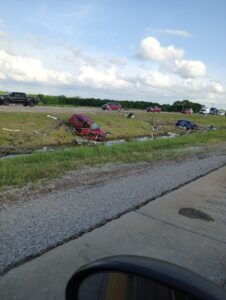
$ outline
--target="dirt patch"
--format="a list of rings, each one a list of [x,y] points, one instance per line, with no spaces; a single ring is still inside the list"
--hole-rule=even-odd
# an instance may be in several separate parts
[[[208,214],[197,209],[191,208],[182,208],[177,212],[181,215],[192,219],[198,219],[206,221],[214,221],[214,219],[209,215]]]

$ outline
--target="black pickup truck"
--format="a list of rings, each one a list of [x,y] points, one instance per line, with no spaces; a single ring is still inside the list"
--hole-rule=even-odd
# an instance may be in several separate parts
[[[10,103],[17,104],[22,104],[25,106],[29,106],[33,107],[34,106],[38,103],[38,99],[37,98],[28,96],[24,93],[14,92],[10,92],[12,93],[8,93],[1,95],[0,96],[0,104],[7,105],[12,104]]]

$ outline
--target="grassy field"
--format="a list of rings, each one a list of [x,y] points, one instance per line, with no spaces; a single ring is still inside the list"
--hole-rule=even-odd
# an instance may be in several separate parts
[[[34,153],[30,155],[22,155],[8,159],[0,159],[0,188],[7,186],[22,186],[27,183],[56,177],[65,173],[66,171],[104,163],[118,163],[123,162],[128,163],[145,161],[149,162],[166,159],[174,159],[190,154],[189,147],[202,146],[215,146],[219,143],[226,141],[226,129],[216,130],[183,135],[172,139],[163,139],[151,140],[144,142],[130,142],[126,144],[109,147],[101,145],[91,147],[87,146],[75,147],[69,150],[41,153]],[[18,147],[32,146],[57,145],[61,145],[74,142],[75,136],[70,132],[66,126],[62,126],[56,129],[52,129],[57,125],[57,122],[46,117],[46,114],[37,113],[0,113],[0,147],[7,146],[14,144]],[[125,118],[123,113],[111,113],[98,112],[89,115],[107,131],[112,133],[108,135],[110,139],[121,138],[130,138],[149,135],[153,134],[153,124],[158,121],[161,125],[159,131],[163,133],[177,131],[174,125],[175,121],[184,117],[179,114],[171,114],[167,113],[155,114],[142,112],[136,113],[135,119],[129,119]],[[221,116],[203,116],[193,115],[185,118],[195,121],[200,126],[208,125],[219,126],[226,126],[226,118]],[[11,133],[2,129],[3,128],[20,129],[20,132]],[[70,114],[58,115],[65,120],[69,120]],[[184,149],[184,151],[178,151],[178,149]],[[33,133],[36,131],[40,133]]]
[[[58,122],[48,118],[46,113],[0,113],[0,147],[7,147],[11,146],[17,148],[52,146],[58,146],[72,144],[75,142],[75,135],[71,133],[67,126],[62,125],[62,126],[56,128]],[[108,112],[86,113],[108,132],[107,139],[117,139],[121,138],[130,139],[141,136],[151,136],[153,133],[153,126],[157,121],[160,125],[157,134],[161,135],[168,132],[182,132],[173,126],[177,120],[181,118],[190,119],[194,121],[200,126],[206,125],[221,126],[226,126],[226,118],[223,116],[201,116],[197,115],[189,116],[183,116],[180,114],[167,113],[155,114],[143,112],[137,112],[134,119],[129,119],[125,118],[124,113],[112,113]],[[71,114],[56,115],[66,121],[70,118]],[[21,130],[18,132],[11,132],[4,129]]]

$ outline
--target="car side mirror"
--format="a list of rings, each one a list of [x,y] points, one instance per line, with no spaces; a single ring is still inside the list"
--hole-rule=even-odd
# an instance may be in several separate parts
[[[96,261],[81,268],[72,276],[67,285],[66,290],[66,300],[156,300],[221,300],[226,299],[226,294],[224,290],[196,274],[181,267],[177,266],[158,260],[143,257],[133,256],[115,256]]]

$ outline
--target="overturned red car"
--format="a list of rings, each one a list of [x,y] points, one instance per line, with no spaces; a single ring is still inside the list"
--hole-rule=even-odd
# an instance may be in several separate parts
[[[81,114],[76,114],[72,116],[69,121],[76,131],[78,133],[83,136],[87,136],[88,138],[89,139],[93,141],[100,141],[98,142],[104,141],[106,136],[106,132],[97,125],[93,120],[86,116]]]

